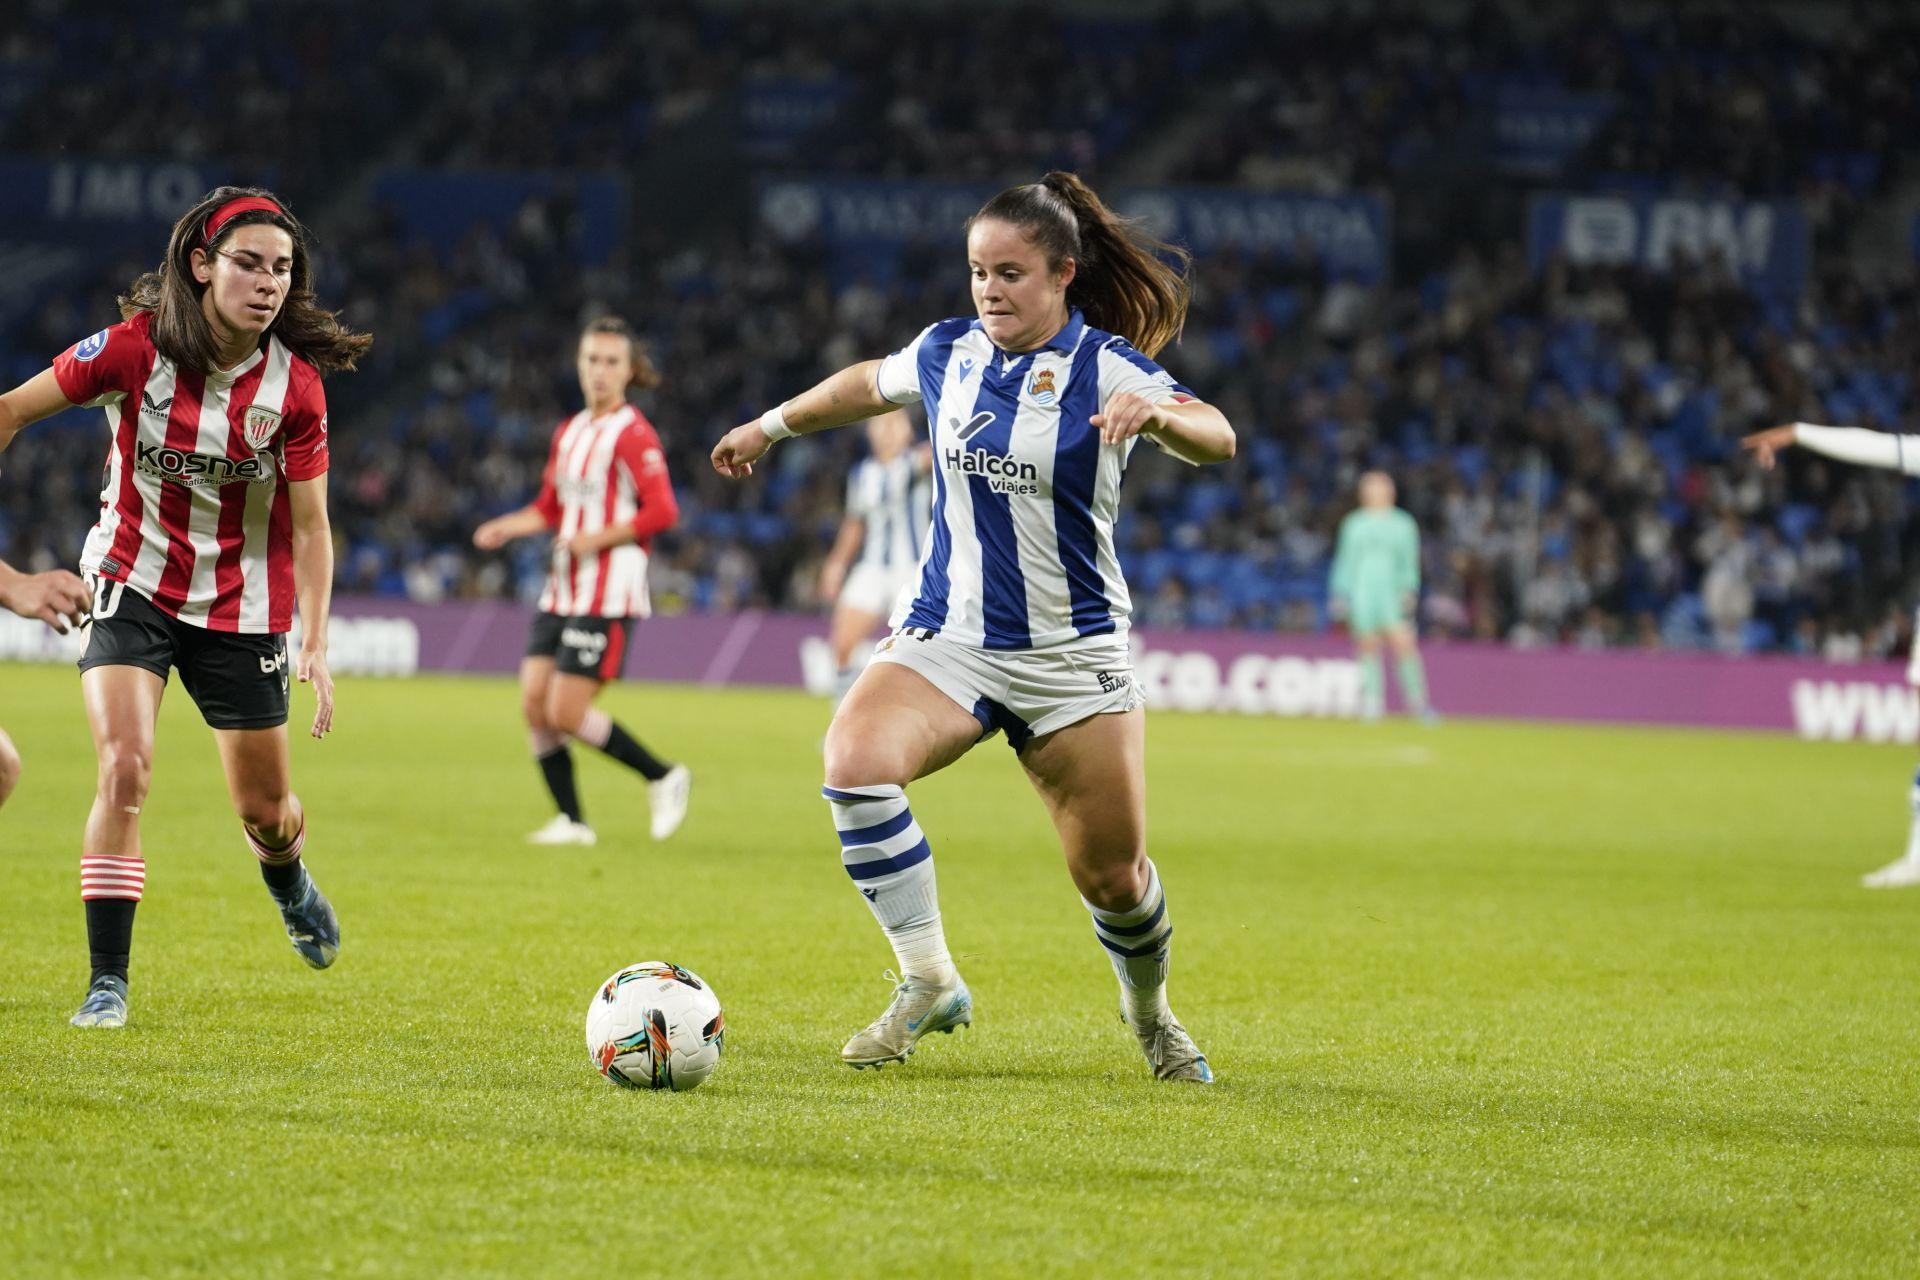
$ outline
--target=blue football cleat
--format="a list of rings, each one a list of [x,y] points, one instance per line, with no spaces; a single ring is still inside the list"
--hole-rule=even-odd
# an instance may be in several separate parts
[[[333,963],[339,950],[340,930],[334,910],[311,878],[306,876],[302,893],[289,904],[281,904],[281,912],[288,936],[294,947],[308,965],[316,969],[325,969]]]
[[[70,1025],[77,1027],[121,1028],[125,1026],[128,1015],[128,986],[126,980],[112,975],[104,975],[92,983],[81,1007],[70,1020]]]

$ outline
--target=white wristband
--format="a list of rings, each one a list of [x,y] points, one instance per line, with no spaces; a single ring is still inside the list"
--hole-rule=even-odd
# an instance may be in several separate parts
[[[782,405],[777,404],[762,415],[758,424],[771,442],[794,437],[797,433],[786,423]]]

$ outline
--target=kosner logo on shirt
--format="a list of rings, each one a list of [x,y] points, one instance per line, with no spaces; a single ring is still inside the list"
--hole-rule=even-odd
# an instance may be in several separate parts
[[[238,482],[267,483],[275,479],[272,454],[262,452],[240,461],[223,455],[186,451],[145,441],[135,443],[135,465],[138,470],[169,482],[187,485],[224,485]]]

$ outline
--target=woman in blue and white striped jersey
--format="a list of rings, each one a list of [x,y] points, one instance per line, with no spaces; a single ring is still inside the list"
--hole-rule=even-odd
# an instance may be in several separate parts
[[[908,807],[904,786],[954,762],[977,742],[1003,731],[1056,825],[1069,871],[1119,978],[1123,1012],[1159,1078],[1209,1082],[1213,1072],[1165,999],[1171,922],[1159,877],[1146,849],[1143,704],[1125,642],[1131,605],[1112,540],[1122,474],[1140,437],[1194,465],[1230,460],[1236,443],[1228,421],[1151,359],[1181,331],[1188,300],[1184,255],[1121,220],[1074,174],[1055,173],[996,195],[966,225],[974,317],[936,321],[894,355],[853,365],[725,436],[711,455],[720,474],[743,478],[776,441],[855,422],[916,401],[923,403],[932,439],[935,489],[931,526],[912,593],[903,595],[873,661],[841,704],[826,739],[826,795],[839,833],[843,863],[891,942],[903,974],[888,1009],[841,1050],[855,1068],[904,1060],[922,1036],[971,1022],[971,995],[952,963],[941,925],[930,846]]]

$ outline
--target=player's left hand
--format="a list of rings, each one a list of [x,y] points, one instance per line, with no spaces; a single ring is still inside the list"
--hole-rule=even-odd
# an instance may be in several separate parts
[[[1797,441],[1797,432],[1794,424],[1786,424],[1748,435],[1741,440],[1741,447],[1754,455],[1763,470],[1773,470],[1778,452],[1794,445]]]
[[[589,533],[577,533],[561,541],[560,545],[571,557],[580,558],[595,554],[602,549],[594,540],[594,535]]]
[[[310,733],[316,739],[324,738],[332,726],[334,703],[334,687],[329,672],[324,648],[311,650],[302,648],[296,657],[296,672],[299,682],[313,684],[317,701],[316,710]]]
[[[1120,444],[1133,437],[1161,426],[1158,406],[1131,392],[1119,392],[1109,399],[1101,412],[1093,414],[1088,421],[1100,431],[1102,443],[1108,445]]]

